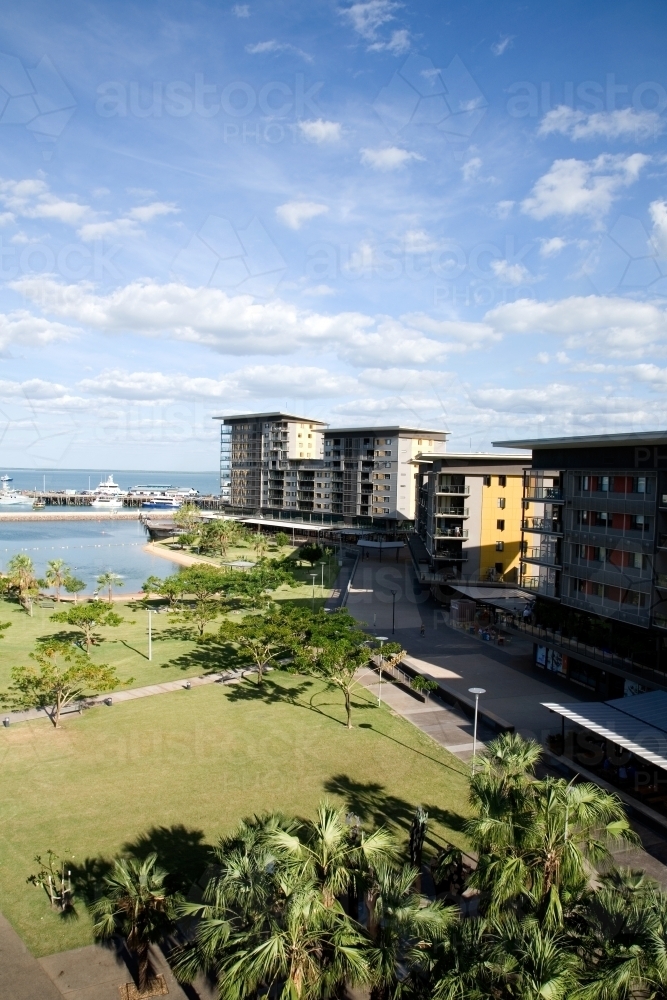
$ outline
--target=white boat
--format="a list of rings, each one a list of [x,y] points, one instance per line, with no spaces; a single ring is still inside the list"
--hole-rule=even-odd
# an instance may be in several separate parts
[[[158,495],[148,498],[142,502],[142,509],[169,509],[174,510],[180,508],[183,502],[182,498],[176,496]]]
[[[163,498],[165,497],[192,498],[199,496],[198,491],[191,487],[174,487],[169,485],[149,484],[133,486],[129,490],[129,495],[149,499],[154,497]]]
[[[92,500],[91,506],[96,509],[119,510],[123,508],[123,501],[122,496],[98,496]]]
[[[0,505],[17,506],[19,505],[32,506],[33,502],[33,498],[29,497],[22,493],[4,488],[0,493]]]
[[[0,477],[0,482],[5,483],[11,482],[13,481],[12,477],[10,477],[6,474],[5,474],[1,476]]]
[[[123,491],[118,484],[114,483],[113,475],[109,475],[105,481],[100,482],[97,488],[93,491],[96,497],[100,498],[107,497],[123,497],[127,495],[127,491]]]

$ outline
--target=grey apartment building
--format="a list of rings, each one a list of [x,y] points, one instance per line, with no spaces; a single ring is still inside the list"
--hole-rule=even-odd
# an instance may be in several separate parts
[[[667,687],[667,431],[498,442],[505,447],[532,448],[532,458],[524,476],[521,570],[519,583],[536,595],[535,619],[553,630],[553,634],[535,647],[536,665],[566,676],[608,698],[646,687]]]
[[[324,522],[357,523],[357,519],[381,526],[385,521],[394,524],[415,519],[414,469],[410,463],[420,451],[444,447],[447,435],[444,431],[397,426],[329,429],[324,422],[279,412],[215,417],[221,421],[221,494],[232,509],[286,518],[302,518]]]

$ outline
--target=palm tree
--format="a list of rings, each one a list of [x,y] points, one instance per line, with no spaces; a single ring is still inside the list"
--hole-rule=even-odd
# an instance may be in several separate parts
[[[452,907],[445,908],[441,902],[430,902],[414,890],[419,869],[408,866],[397,869],[382,865],[378,870],[372,892],[374,910],[371,925],[372,946],[370,952],[370,961],[373,972],[372,1000],[386,1000],[395,995],[399,984],[407,987],[406,970],[414,978],[427,973],[432,959],[432,945],[444,939],[450,925],[456,920],[456,909]]]
[[[141,994],[155,978],[156,974],[150,958],[149,945],[160,942],[173,926],[176,910],[177,897],[167,891],[164,884],[168,873],[157,866],[157,854],[151,854],[143,861],[121,858],[116,860],[110,874],[105,876],[106,890],[104,895],[92,904],[91,911],[95,919],[94,930],[97,937],[104,939],[119,933],[125,937],[128,949],[136,957],[138,970],[138,989]]]
[[[108,590],[108,602],[112,604],[112,587],[120,587],[125,586],[121,576],[111,571],[107,571],[97,577],[97,583],[100,588],[106,587]]]
[[[38,593],[38,585],[35,575],[32,559],[25,553],[19,553],[9,560],[7,568],[7,577],[10,588],[17,593],[20,603],[26,608],[31,605],[31,598]]]
[[[45,575],[45,580],[55,591],[55,599],[58,604],[60,601],[60,593],[61,589],[71,577],[71,573],[69,568],[63,559],[55,559],[47,562],[47,567]]]

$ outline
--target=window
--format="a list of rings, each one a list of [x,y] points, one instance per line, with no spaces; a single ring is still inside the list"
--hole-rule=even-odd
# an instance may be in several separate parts
[[[497,541],[495,544],[495,548],[497,552],[501,552],[504,551],[504,542],[502,541]]]
[[[498,477],[498,483],[499,487],[506,487],[506,475],[502,475]]]
[[[505,529],[505,520],[503,519],[498,519],[496,523],[497,523],[497,530],[502,531],[506,530]]]
[[[390,438],[384,440],[386,445],[391,445],[392,443],[392,439]]]
[[[486,474],[483,478],[483,484],[486,488],[491,486],[491,476],[487,475]]]
[[[497,499],[497,504],[498,508],[503,509],[505,509],[506,503],[505,497],[501,497]]]
[[[502,562],[499,562],[495,563],[495,570],[498,575],[502,575],[504,570],[504,565]]]

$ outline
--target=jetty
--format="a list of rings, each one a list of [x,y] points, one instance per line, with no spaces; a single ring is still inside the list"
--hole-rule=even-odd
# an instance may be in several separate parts
[[[91,494],[77,493],[70,491],[56,491],[22,490],[21,492],[32,499],[41,503],[48,507],[54,506],[80,509],[90,508],[95,495]],[[219,495],[187,497],[184,502],[192,503],[204,510],[222,510],[225,505]],[[131,510],[140,510],[144,502],[149,498],[145,495],[130,495],[122,495],[123,508]]]

